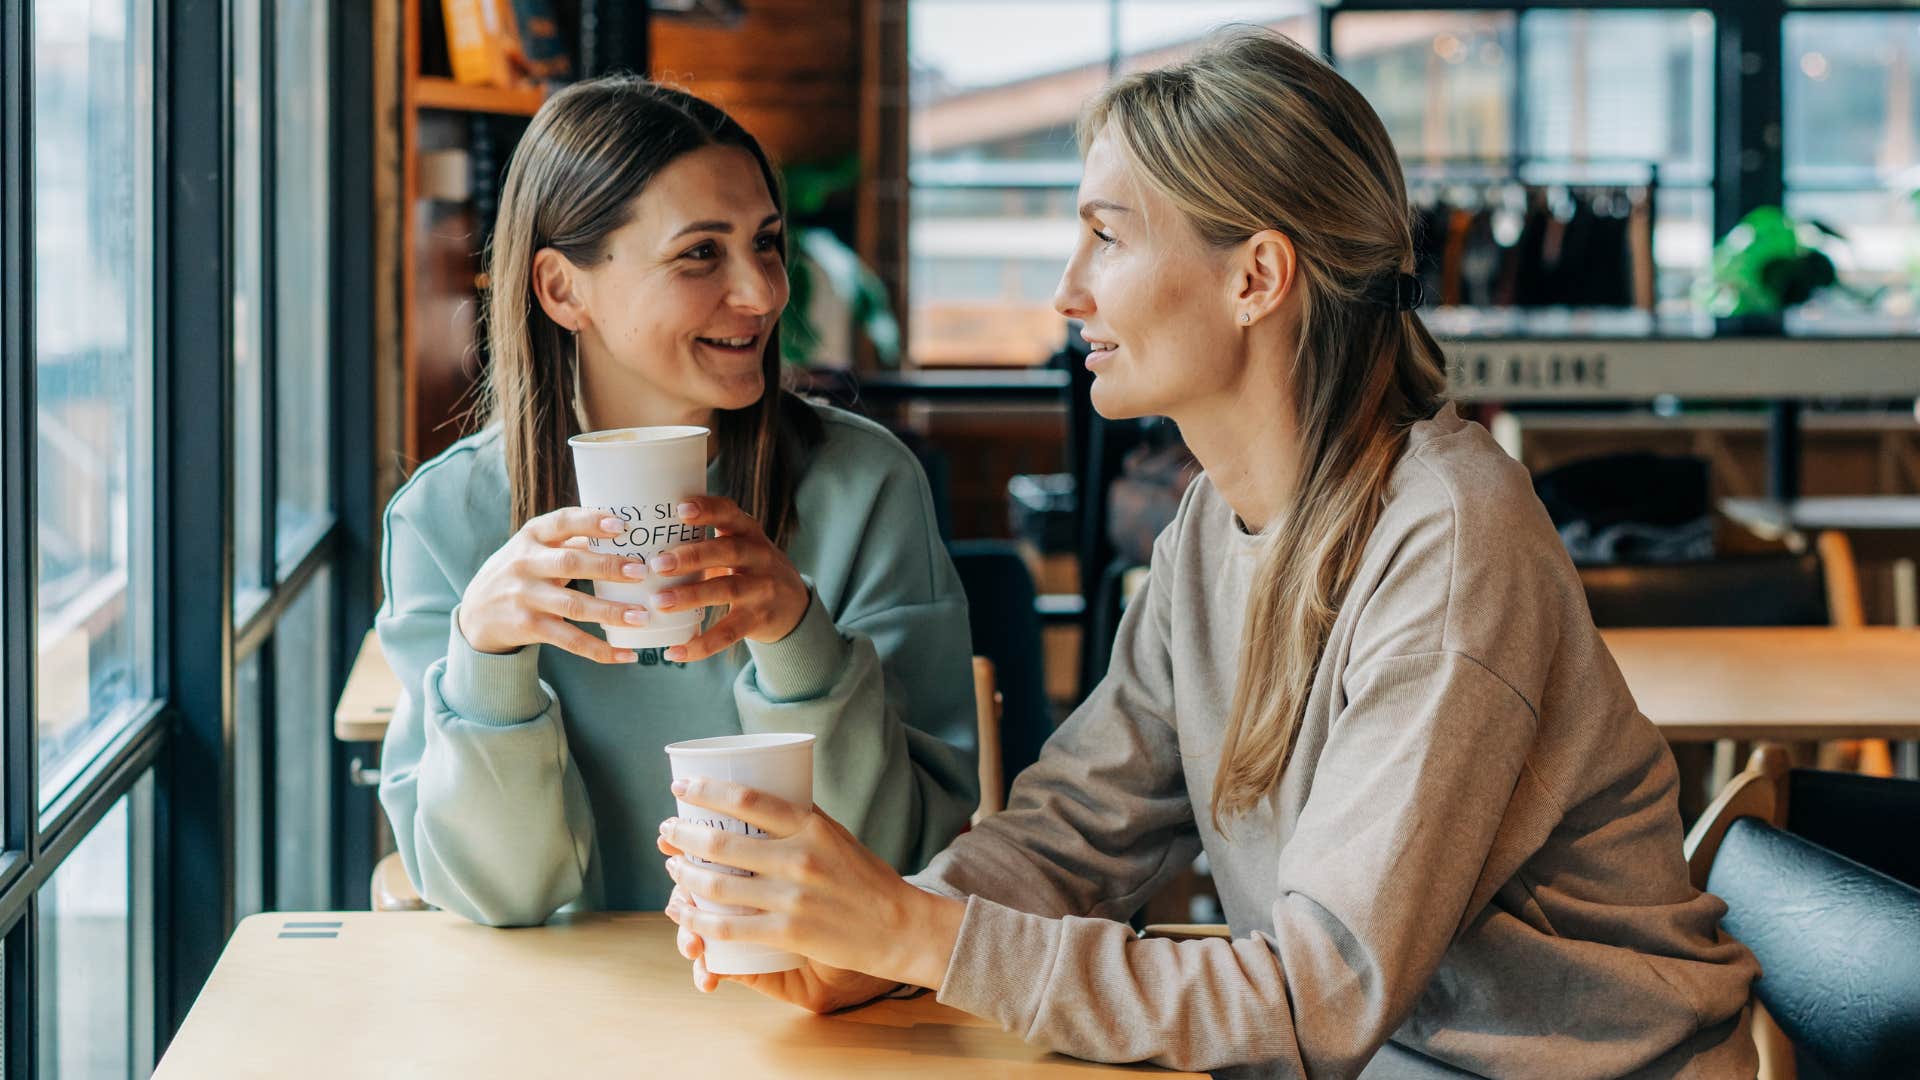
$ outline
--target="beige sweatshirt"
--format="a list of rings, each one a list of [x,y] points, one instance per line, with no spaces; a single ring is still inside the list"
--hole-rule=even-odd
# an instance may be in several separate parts
[[[939,999],[1070,1055],[1253,1076],[1752,1077],[1757,1066],[1744,1008],[1758,965],[1718,924],[1726,906],[1689,886],[1670,750],[1636,705],[1591,621],[1576,574],[1522,468],[1450,407],[1415,428],[1313,684],[1291,764],[1268,806],[1216,833],[1207,810],[1235,682],[1245,604],[1258,546],[1204,476],[1155,545],[1150,584],[1124,617],[1110,673],[1015,783],[1007,809],[962,836],[913,881],[930,890],[971,899]],[[1137,940],[1123,921],[1204,848],[1235,940]]]

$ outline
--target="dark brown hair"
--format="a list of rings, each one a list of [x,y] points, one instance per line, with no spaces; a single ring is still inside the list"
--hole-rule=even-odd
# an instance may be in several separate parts
[[[631,220],[634,201],[661,170],[686,153],[713,145],[744,148],[757,162],[777,210],[785,211],[778,179],[756,139],[718,107],[680,90],[631,75],[615,75],[573,84],[548,100],[532,120],[509,165],[490,249],[486,323],[490,355],[482,402],[486,422],[502,425],[510,490],[512,527],[578,500],[567,439],[580,432],[570,404],[576,360],[566,342],[569,333],[546,316],[532,289],[534,254],[550,246],[578,267],[604,260],[608,237]],[[796,529],[794,492],[807,455],[824,438],[820,421],[809,406],[783,388],[778,323],[768,328],[762,366],[766,389],[758,402],[743,409],[717,411],[714,427],[725,491],[784,548]]]

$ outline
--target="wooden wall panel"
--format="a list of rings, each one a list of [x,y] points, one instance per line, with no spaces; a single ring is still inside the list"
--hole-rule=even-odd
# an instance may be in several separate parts
[[[859,150],[862,23],[862,0],[751,0],[741,21],[731,28],[656,16],[651,28],[652,74],[723,106],[750,130],[776,160],[785,164],[843,157]]]

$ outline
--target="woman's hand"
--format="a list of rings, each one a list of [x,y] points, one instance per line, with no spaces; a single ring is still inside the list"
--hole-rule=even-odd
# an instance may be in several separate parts
[[[568,621],[645,626],[650,615],[644,606],[599,598],[567,586],[569,582],[582,579],[632,582],[647,576],[646,566],[637,560],[592,551],[585,546],[592,539],[620,536],[625,524],[599,510],[571,506],[531,519],[483,564],[465,590],[458,613],[459,629],[471,647],[482,653],[508,653],[530,644],[549,644],[600,663],[630,663],[638,660],[635,651],[617,648]]]
[[[704,957],[704,940],[682,925],[677,934],[677,944],[681,954],[691,960],[694,985],[703,992],[713,992],[723,979],[731,979],[769,996],[821,1014],[865,1003],[895,991],[901,984],[861,973],[832,967],[808,959],[798,968],[783,972],[752,975],[716,975],[706,969]],[[695,903],[681,888],[676,887],[665,912],[678,923],[681,913],[693,909]]]
[[[717,537],[661,551],[649,560],[649,569],[658,576],[703,573],[704,580],[659,591],[654,600],[656,610],[671,611],[726,605],[730,609],[724,618],[688,643],[666,650],[666,659],[688,663],[712,656],[744,639],[770,644],[787,636],[802,621],[811,599],[808,587],[787,555],[770,540],[757,522],[725,496],[698,496],[687,499],[676,507],[682,522],[713,527]]]
[[[673,915],[682,930],[706,941],[747,941],[800,953],[826,968],[865,973],[887,982],[938,988],[944,979],[965,910],[964,903],[915,888],[858,842],[846,829],[812,806],[801,806],[724,780],[675,780],[672,788],[681,801],[739,819],[767,832],[767,837],[743,836],[673,818],[661,824],[659,847],[670,856],[666,867],[680,889],[697,901]],[[755,915],[725,915],[700,908],[708,902],[757,908]],[[686,855],[753,872],[754,877],[737,876],[694,864]]]

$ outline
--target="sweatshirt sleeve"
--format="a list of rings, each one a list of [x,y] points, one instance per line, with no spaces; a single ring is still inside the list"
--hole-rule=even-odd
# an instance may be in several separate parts
[[[404,488],[389,511],[384,532],[384,603],[375,623],[383,651],[404,689],[383,742],[380,796],[410,880],[426,902],[490,926],[536,925],[581,894],[595,830],[584,785],[569,752],[560,702],[539,678],[537,645],[502,655],[480,653],[466,643],[455,614],[462,589],[450,580],[442,554],[400,507],[420,500]]]
[[[1147,587],[1123,613],[1108,674],[1046,743],[1038,760],[1015,780],[1006,809],[980,822],[910,881],[920,887],[955,897],[977,896],[1031,913],[1127,919],[1200,850],[1172,717],[1172,678],[1168,639],[1171,615],[1163,574],[1149,574]],[[1154,565],[1170,565],[1166,551],[1178,521],[1155,542]]]
[[[926,481],[908,452],[894,445],[897,457],[863,517],[813,515],[810,526],[834,531],[820,538],[821,549],[852,552],[835,611],[815,592],[802,622],[780,642],[747,644],[750,659],[734,682],[735,699],[743,732],[802,732],[815,734],[815,803],[899,871],[917,870],[965,826],[978,801],[975,711],[967,605],[956,572],[939,538]]]
[[[1470,896],[1525,766],[1535,724],[1534,710],[1508,684],[1465,654],[1433,652],[1381,659],[1348,676],[1354,690],[1323,751],[1312,792],[1279,859],[1272,931],[1234,940],[1139,940],[1120,922],[1027,913],[979,895],[971,898],[938,1000],[996,1021],[1027,1039],[1076,1056],[1109,1062],[1146,1061],[1193,1071],[1264,1062],[1282,1076],[1356,1075],[1411,1012],[1451,943],[1487,898]]]

